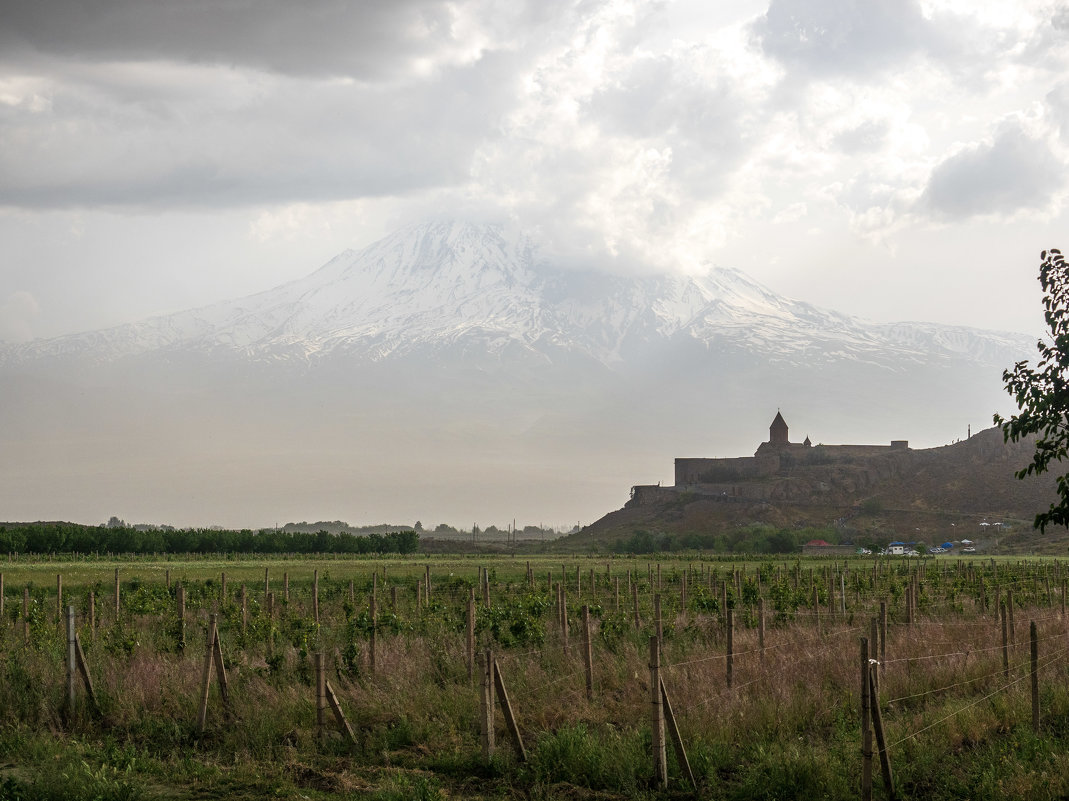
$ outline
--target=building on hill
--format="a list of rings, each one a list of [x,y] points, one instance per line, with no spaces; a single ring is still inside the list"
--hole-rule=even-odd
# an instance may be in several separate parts
[[[695,485],[714,484],[771,477],[777,475],[785,468],[841,462],[882,454],[892,450],[908,450],[908,441],[896,440],[887,445],[813,445],[808,435],[802,443],[790,443],[788,425],[778,410],[769,429],[769,441],[760,444],[753,457],[729,458],[676,458],[675,463],[675,484],[677,489]]]
[[[769,428],[769,440],[760,444],[752,457],[729,458],[687,457],[675,458],[675,487],[637,486],[632,488],[632,501],[637,504],[655,503],[672,497],[673,493],[690,492],[718,500],[743,502],[777,500],[790,500],[801,488],[798,478],[803,472],[811,477],[807,493],[819,492],[841,478],[830,474],[843,467],[852,473],[851,481],[869,483],[882,471],[895,470],[894,464],[868,469],[874,458],[909,451],[908,440],[896,440],[887,445],[814,445],[808,436],[800,443],[790,443],[788,424],[778,410]]]

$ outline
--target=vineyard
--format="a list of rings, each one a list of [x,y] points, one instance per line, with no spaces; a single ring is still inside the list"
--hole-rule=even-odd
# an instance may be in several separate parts
[[[8,558],[0,575],[0,644],[4,661],[0,692],[0,799],[284,797],[378,799],[867,798],[1063,798],[1069,791],[1069,682],[1066,565],[1056,560],[897,559],[713,561],[695,554],[692,559],[560,558],[195,558],[104,560]]]

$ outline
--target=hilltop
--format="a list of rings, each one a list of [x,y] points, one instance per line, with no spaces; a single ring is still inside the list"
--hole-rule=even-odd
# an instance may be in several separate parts
[[[755,525],[783,529],[828,528],[837,533],[839,541],[875,542],[899,539],[933,544],[966,538],[976,541],[981,552],[996,553],[1032,552],[1065,554],[1069,533],[1053,528],[1043,537],[1032,529],[1034,514],[1055,500],[1056,477],[1050,474],[1019,481],[1013,474],[1029,461],[1034,442],[1005,443],[1000,429],[991,428],[949,445],[927,449],[869,446],[856,447],[842,458],[830,458],[818,444],[808,451],[809,461],[797,452],[770,474],[713,483],[696,483],[670,487],[633,487],[631,499],[622,509],[609,513],[583,531],[585,544],[593,541],[609,547],[642,531],[670,534],[719,534]],[[745,460],[707,460],[718,464]],[[681,471],[680,463],[697,460],[677,460],[677,477]]]

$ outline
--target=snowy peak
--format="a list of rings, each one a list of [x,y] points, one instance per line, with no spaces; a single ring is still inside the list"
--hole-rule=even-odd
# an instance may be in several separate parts
[[[105,362],[145,353],[187,351],[259,361],[316,361],[334,354],[365,361],[379,361],[413,351],[441,351],[456,347],[475,353],[526,352],[550,361],[566,352],[611,366],[627,361],[631,352],[646,353],[682,340],[712,348],[742,350],[781,362],[810,366],[827,361],[861,360],[866,362],[921,361],[946,354],[1007,364],[1007,348],[1020,355],[1028,338],[928,325],[877,326],[778,295],[737,270],[719,267],[704,276],[658,275],[631,277],[556,267],[530,237],[502,226],[446,221],[408,226],[358,251],[345,251],[308,276],[249,297],[103,331],[0,349],[0,363],[66,356]]]

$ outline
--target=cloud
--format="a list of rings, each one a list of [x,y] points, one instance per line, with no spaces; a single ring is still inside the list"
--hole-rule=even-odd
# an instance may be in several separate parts
[[[981,215],[1010,215],[1022,209],[1043,210],[1063,185],[1066,175],[1066,167],[1042,138],[1026,131],[1015,121],[1002,126],[990,142],[972,145],[949,157],[934,168],[918,205],[943,219],[963,219]]]
[[[427,72],[438,67],[473,63],[486,51],[500,47],[504,31],[537,27],[552,18],[558,2],[498,3],[490,1],[448,2],[441,0],[313,0],[296,4],[290,0],[189,0],[181,3],[168,0],[51,0],[47,3],[21,2],[6,5],[0,49],[22,48],[70,59],[107,62],[169,61],[219,65],[303,76],[344,76],[373,81],[393,76]]]
[[[10,294],[0,306],[0,341],[9,341],[20,342],[27,341],[33,338],[33,322],[39,316],[41,309],[35,297],[29,292],[20,290]]]
[[[935,34],[916,0],[826,0],[814,3],[807,0],[771,0],[767,12],[754,23],[753,30],[765,54],[790,67],[825,76],[846,75],[853,77],[900,64],[904,58],[927,49]]]

